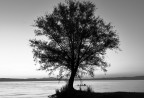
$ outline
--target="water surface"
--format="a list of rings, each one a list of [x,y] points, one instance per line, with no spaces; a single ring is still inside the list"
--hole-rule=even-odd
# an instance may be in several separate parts
[[[59,82],[55,81],[25,81],[23,82],[0,82],[0,98],[47,98],[47,96],[55,93],[55,89],[57,89],[65,85],[65,82],[63,81]],[[144,80],[91,80],[93,81],[89,80],[87,81],[83,81],[84,84],[89,85],[92,87],[95,92],[115,92],[119,91],[134,92],[144,92]],[[78,81],[76,81],[74,85],[75,88],[78,89],[79,89],[79,86],[76,86],[81,83]],[[83,87],[84,90],[87,87]]]

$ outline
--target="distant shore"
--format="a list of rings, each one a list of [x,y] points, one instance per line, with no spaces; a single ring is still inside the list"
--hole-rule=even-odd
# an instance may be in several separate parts
[[[5,82],[5,81],[9,82],[14,81],[59,81],[57,78],[29,78],[25,79],[13,78],[0,78],[0,82]],[[144,80],[144,76],[137,76],[133,77],[119,77],[105,78],[85,78],[81,80]],[[61,81],[65,81],[68,79],[63,79]],[[75,80],[80,80],[76,78]]]

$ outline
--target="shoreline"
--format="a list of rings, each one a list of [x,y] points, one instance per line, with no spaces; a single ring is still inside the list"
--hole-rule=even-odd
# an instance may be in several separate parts
[[[59,82],[64,81],[64,82],[68,80],[59,80],[61,81],[57,80],[45,80],[39,79],[33,80],[29,80],[25,79],[27,80],[23,79],[25,80],[21,79],[15,80],[11,79],[13,80],[0,80],[0,82],[34,82],[38,81],[36,82],[40,81],[44,81],[42,82],[47,81],[55,81]],[[104,79],[106,80],[102,79],[83,79],[82,81],[118,81],[116,80],[125,81],[138,80],[144,80],[144,79]],[[74,80],[76,81],[80,81],[81,80]]]
[[[0,78],[0,82],[14,82],[17,81],[15,82],[20,81],[66,81],[69,79],[62,79],[60,80],[56,78],[52,77],[53,78]],[[99,80],[144,80],[144,76],[135,76],[133,77],[116,77],[102,78],[85,78],[81,79],[75,78],[75,81],[80,81],[80,80],[84,81]]]
[[[78,91],[74,92],[76,93],[72,93],[72,95],[70,94],[64,93],[66,94],[58,95],[59,96],[57,97],[57,95],[55,94],[48,96],[48,98],[49,98],[144,98],[144,92],[100,92],[102,93],[98,92],[92,92]]]

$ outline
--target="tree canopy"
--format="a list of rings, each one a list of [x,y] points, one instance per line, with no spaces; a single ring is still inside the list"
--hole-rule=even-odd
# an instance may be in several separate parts
[[[73,0],[68,0],[64,2],[66,3],[60,3],[56,6],[51,14],[47,14],[43,16],[39,17],[35,21],[35,27],[38,27],[35,31],[35,35],[38,36],[46,36],[48,40],[42,40],[34,39],[30,40],[30,45],[33,47],[34,59],[36,61],[40,64],[40,69],[43,70],[49,71],[50,73],[56,70],[57,69],[59,69],[59,74],[60,78],[65,75],[70,77],[69,78],[69,84],[73,85],[74,77],[76,76],[80,76],[84,74],[88,74],[92,76],[94,75],[94,68],[97,67],[101,67],[103,71],[106,71],[106,68],[108,65],[104,58],[107,49],[111,49],[111,50],[120,48],[119,47],[119,37],[111,24],[112,23],[106,23],[103,19],[98,16],[95,16],[95,9],[96,11],[95,5],[91,2],[87,1],[81,2]]]

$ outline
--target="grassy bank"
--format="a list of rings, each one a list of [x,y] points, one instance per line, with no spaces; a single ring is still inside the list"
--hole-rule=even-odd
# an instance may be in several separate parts
[[[121,92],[107,93],[96,93],[92,92],[94,93],[90,92],[80,91],[74,91],[76,92],[69,94],[71,93],[64,93],[57,96],[56,94],[49,97],[50,98],[144,98],[144,93],[140,93],[128,92]]]
[[[64,88],[63,86],[60,90],[56,90],[56,94],[49,96],[49,98],[144,98],[144,93],[129,92],[111,92],[99,93],[95,92],[89,87],[85,90],[84,91],[80,90],[74,90],[70,91],[72,90],[67,90],[66,85]]]

